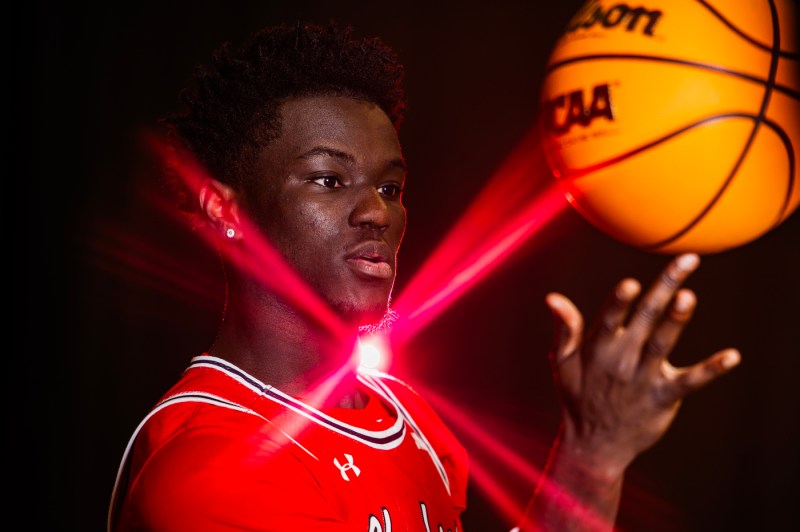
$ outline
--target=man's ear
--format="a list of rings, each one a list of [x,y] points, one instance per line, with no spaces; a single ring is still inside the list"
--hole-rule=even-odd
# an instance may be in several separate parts
[[[241,237],[240,211],[236,192],[231,186],[210,178],[201,187],[198,193],[198,198],[201,209],[214,227],[229,239],[237,239]]]

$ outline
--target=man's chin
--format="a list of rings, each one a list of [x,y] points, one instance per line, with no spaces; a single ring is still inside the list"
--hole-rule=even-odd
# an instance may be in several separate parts
[[[370,334],[389,332],[398,317],[397,312],[390,308],[386,308],[383,314],[379,320],[374,320],[368,323],[359,325],[358,328],[359,333]]]
[[[355,329],[360,333],[375,333],[388,331],[397,318],[397,313],[386,305],[376,308],[368,309],[349,307],[343,307],[338,305],[334,307],[335,312],[342,318],[344,322]]]

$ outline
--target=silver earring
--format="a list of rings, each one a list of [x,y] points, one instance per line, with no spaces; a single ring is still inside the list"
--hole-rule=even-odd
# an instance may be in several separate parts
[[[226,237],[230,239],[232,239],[235,235],[235,230],[232,228],[227,228],[225,232]]]

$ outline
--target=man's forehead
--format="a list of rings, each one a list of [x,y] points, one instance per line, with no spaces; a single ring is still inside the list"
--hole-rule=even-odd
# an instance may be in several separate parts
[[[402,154],[396,130],[386,114],[374,103],[342,96],[310,96],[288,100],[281,105],[281,131],[275,143],[291,150],[296,158],[308,158],[314,156],[330,156],[346,160],[354,160],[366,152],[374,153],[379,152],[390,158],[402,160]]]
[[[389,118],[377,104],[364,100],[342,96],[305,96],[288,99],[280,105],[279,110],[284,125],[292,125],[301,127],[307,124],[312,124],[317,128],[333,129],[358,125],[362,126],[383,127],[386,123],[394,130]],[[285,122],[299,120],[291,124]]]

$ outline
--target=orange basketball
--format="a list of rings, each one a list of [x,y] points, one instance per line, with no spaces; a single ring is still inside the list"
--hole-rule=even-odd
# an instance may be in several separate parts
[[[549,165],[572,205],[592,224],[620,241],[657,253],[699,252],[707,255],[749,243],[782,223],[800,204],[800,90],[798,60],[798,4],[796,0],[647,0],[630,4],[613,0],[590,0],[579,10],[557,42],[548,63],[541,91],[542,138]]]

